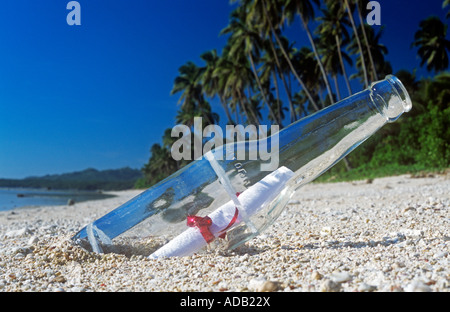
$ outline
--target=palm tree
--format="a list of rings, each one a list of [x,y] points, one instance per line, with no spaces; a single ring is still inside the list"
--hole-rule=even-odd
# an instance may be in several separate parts
[[[423,95],[418,92],[421,86],[421,81],[416,81],[416,70],[410,72],[407,70],[398,70],[395,74],[399,79],[405,87],[412,100],[414,104],[414,109],[408,114],[409,118],[414,118],[419,115],[426,112],[426,104],[424,104]]]
[[[442,6],[443,9],[446,7],[450,5],[450,0],[444,0]],[[450,10],[449,10],[446,15],[446,18],[449,18],[450,16]]]
[[[218,86],[218,78],[213,76],[213,71],[217,68],[220,57],[215,49],[201,54],[200,58],[205,61],[206,65],[202,74],[201,79],[202,86],[204,91],[206,95],[212,98],[217,95],[219,99],[227,118],[229,124],[233,125],[234,123],[231,116],[230,110],[222,93]]]
[[[175,119],[177,123],[178,124],[182,124],[191,127],[194,125],[194,118],[197,117],[201,117],[201,115],[197,108],[196,104],[193,102],[195,101],[185,102],[184,104],[177,112]]]
[[[258,59],[260,55],[261,45],[261,39],[257,32],[250,24],[246,23],[245,15],[246,13],[244,7],[238,7],[231,13],[229,25],[221,31],[220,35],[231,34],[228,41],[229,51],[229,56],[233,57],[235,55],[245,54],[250,62],[253,75],[257,84],[258,88],[261,93],[263,102],[266,104],[273,119],[276,120],[274,112],[268,101],[257,72],[255,59]]]
[[[368,53],[370,51],[374,61],[375,65],[372,69],[373,73],[370,75],[373,77],[377,77],[380,73],[383,74],[390,73],[391,71],[389,63],[385,61],[384,55],[388,53],[388,50],[386,46],[380,43],[380,39],[383,33],[383,28],[377,33],[375,32],[375,28],[367,25],[360,25],[358,29],[357,33],[362,34],[362,31],[358,30],[362,27],[366,29],[367,38],[368,44],[368,49],[363,49],[363,53],[358,56],[356,60],[356,64],[358,68],[363,68],[363,61],[368,58]],[[359,49],[356,38],[353,35],[352,41],[348,47],[351,54],[355,54],[359,53]],[[360,71],[356,76],[362,76],[364,73]]]
[[[293,59],[298,52],[298,50],[294,47],[294,43],[290,43],[288,39],[284,36],[280,38],[282,46],[275,51],[279,54],[280,64],[280,71],[279,75],[281,79],[288,101],[289,105],[291,122],[295,121],[297,120],[297,116],[294,108],[291,91],[290,76],[289,64],[282,56],[283,52],[281,52],[282,48],[287,53],[290,59]]]
[[[248,123],[255,122],[258,126],[260,123],[257,115],[253,110],[253,106],[250,106],[245,91],[249,84],[253,81],[251,72],[249,62],[245,55],[239,54],[230,54],[231,45],[227,45],[223,50],[222,56],[217,67],[213,73],[213,77],[218,77],[218,84],[220,89],[223,90],[224,97],[230,99],[231,108],[236,112],[238,107],[244,112]]]
[[[366,26],[361,28],[362,31],[364,42],[366,46],[367,52],[367,57],[371,65],[372,69],[372,80],[374,81],[378,80],[378,77],[376,68],[375,64],[371,51],[367,34],[366,30]],[[356,10],[358,14],[360,25],[364,25],[364,20],[362,16],[362,13],[361,8],[366,8],[369,1],[367,0],[354,0],[354,1],[356,5]]]
[[[278,66],[281,67],[277,54],[275,52],[275,47],[273,40],[277,43],[292,73],[304,91],[313,107],[317,110],[319,109],[315,100],[299,75],[288,54],[284,49],[283,45],[279,37],[279,28],[283,22],[280,6],[281,2],[279,1],[255,0],[240,0],[241,5],[246,8],[247,16],[247,23],[257,25],[261,37],[267,38]]]
[[[433,71],[437,72],[447,69],[449,64],[448,51],[450,51],[450,41],[446,39],[447,29],[447,25],[444,25],[438,17],[430,17],[420,22],[419,29],[415,34],[415,40],[412,45],[419,48],[418,53],[421,59],[421,67],[425,64],[428,71]]]
[[[442,72],[434,77],[434,80],[431,86],[429,91],[430,95],[429,99],[433,99],[433,104],[437,106],[442,110],[448,109],[450,106],[450,72]],[[450,133],[449,128],[447,126],[446,130],[449,135]],[[449,123],[450,119],[447,119],[447,123]],[[433,98],[434,95],[434,100]]]
[[[335,89],[337,97],[337,100],[341,100],[341,96],[337,78],[339,74],[342,74],[342,70],[340,64],[339,55],[334,37],[327,36],[323,36],[318,41],[317,46],[322,56],[322,63],[326,70],[330,74],[333,79],[335,85]]]
[[[297,119],[292,100],[291,92],[287,80],[289,77],[289,68],[286,61],[284,61],[281,50],[277,45],[273,51],[266,43],[266,49],[264,54],[261,59],[261,65],[260,69],[261,73],[261,79],[269,84],[273,81],[277,96],[277,100],[280,101],[280,93],[279,81],[280,79],[289,102],[290,120],[291,123]],[[281,37],[280,40],[284,45],[284,49],[292,56],[295,51],[292,45],[290,45],[285,37]],[[282,120],[281,116],[282,114],[282,109],[281,105],[277,104],[277,108],[278,118]],[[279,62],[274,61],[278,58]],[[278,55],[274,56],[274,52]]]
[[[200,83],[200,79],[203,70],[193,63],[190,61],[179,68],[179,76],[175,77],[174,85],[171,91],[171,95],[181,92],[181,94],[178,103],[182,102],[181,107],[182,111],[188,105],[190,111],[197,111],[201,113],[201,116],[205,118],[209,124],[214,124],[214,117],[211,113],[211,108],[208,102],[204,99],[202,87]]]
[[[301,22],[305,30],[310,43],[314,54],[316,58],[324,81],[328,92],[328,96],[331,102],[334,103],[333,94],[331,90],[331,86],[329,82],[328,76],[322,63],[321,59],[317,50],[316,44],[309,29],[308,24],[310,20],[314,19],[315,15],[313,5],[313,3],[320,7],[320,0],[285,0],[283,14],[288,23],[292,23],[296,14],[300,17]]]
[[[146,182],[150,186],[162,180],[177,170],[177,165],[175,160],[171,157],[170,153],[170,149],[163,147],[160,144],[156,143],[152,145],[150,150],[151,156],[148,163],[143,166],[142,171],[144,174]]]
[[[319,42],[323,42],[322,46],[324,46],[328,52],[332,53],[336,50],[340,66],[339,72],[343,75],[348,91],[349,96],[353,94],[344,62],[344,58],[352,66],[352,59],[344,52],[342,50],[343,45],[347,44],[350,37],[346,27],[350,25],[344,14],[345,10],[340,6],[336,5],[336,2],[332,2],[328,1],[326,4],[327,8],[322,11],[323,15],[317,19],[321,22],[317,28],[317,32],[321,38]]]
[[[388,54],[388,50],[386,46],[380,42],[381,36],[382,38],[384,28],[382,27],[377,33],[375,28],[365,24],[362,24],[363,34],[366,34],[367,50],[367,58],[373,60],[373,63],[371,67],[372,79],[376,80],[379,75],[391,74],[391,70],[385,69],[391,65],[385,61],[384,55]]]
[[[275,109],[278,113],[277,118],[281,120],[283,120],[285,117],[284,111],[288,109],[285,107],[283,107],[283,103],[279,96],[275,97],[272,92],[268,92],[269,101],[270,101]],[[270,117],[269,115],[269,119],[271,119]],[[280,125],[280,129],[282,128]]]
[[[271,55],[268,50],[261,58],[261,67],[258,69],[261,73],[261,80],[264,86],[264,89],[269,91],[265,92],[265,93],[269,94],[271,89],[271,85],[272,81],[277,95],[276,98],[278,102],[280,101],[278,82],[277,73],[278,72],[276,63]],[[275,103],[277,117],[276,118],[277,120],[281,120],[281,105],[278,103]],[[273,95],[271,93],[268,97],[273,99]],[[270,116],[272,120],[275,116]]]
[[[362,69],[363,73],[363,77],[365,89],[369,86],[368,74],[366,66],[365,58],[361,42],[359,36],[356,24],[355,23],[353,16],[353,12],[348,0],[343,0],[343,3],[347,11],[348,16],[353,30],[353,37],[356,42],[358,48],[358,52],[360,56],[361,60],[360,65]]]
[[[261,95],[258,93],[256,93],[252,95],[250,91],[249,92],[248,101],[249,105],[254,112],[255,112],[256,116],[258,119],[262,119],[261,108],[260,104],[261,102]],[[274,120],[275,123],[278,121]]]
[[[162,149],[166,149],[168,152],[172,150],[171,149],[173,145],[179,138],[175,137],[172,137],[172,128],[169,128],[164,131],[162,138],[162,143],[161,147]],[[174,157],[170,157],[175,161],[175,165],[173,167],[177,170],[184,166],[190,162],[190,160],[180,159],[182,160],[177,161],[172,158]],[[191,147],[191,152],[193,149],[193,147]]]
[[[413,70],[413,72],[409,72],[408,70],[400,70],[395,73],[395,75],[402,83],[405,87],[408,92],[408,94],[413,94],[417,91],[419,87],[419,82],[415,79],[417,79],[416,74],[416,70]]]
[[[316,102],[322,102],[322,109],[324,106],[323,102],[320,98],[320,94],[321,90],[324,84],[320,77],[320,71],[317,60],[315,58],[312,51],[309,47],[302,47],[295,55],[293,60],[299,70],[299,74],[301,75],[302,79],[305,83],[307,89],[311,90],[311,93],[314,97]],[[314,105],[313,107],[314,110],[318,110]]]

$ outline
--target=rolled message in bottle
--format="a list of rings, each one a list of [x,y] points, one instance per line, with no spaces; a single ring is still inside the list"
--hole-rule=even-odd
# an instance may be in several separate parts
[[[286,182],[295,174],[286,167],[282,167],[265,177],[259,182],[252,186],[238,196],[241,206],[242,212],[245,212],[246,216],[250,217],[256,213],[263,207],[272,201],[284,189]],[[207,245],[207,241],[198,228],[193,227],[189,228],[152,254],[150,258],[181,256],[191,255]],[[211,220],[210,231],[214,237],[219,237],[230,224],[230,221],[237,216],[232,225],[238,225],[242,220],[238,210],[233,201],[230,201],[213,212],[208,216]]]

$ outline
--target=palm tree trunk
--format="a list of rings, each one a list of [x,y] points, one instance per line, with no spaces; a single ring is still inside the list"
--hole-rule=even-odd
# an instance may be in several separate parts
[[[338,83],[337,79],[337,75],[335,74],[333,74],[333,78],[334,82],[337,95],[337,100],[340,101],[341,99],[341,97]]]
[[[253,105],[250,106],[251,112],[252,114],[255,119],[255,121],[256,119],[259,126],[261,124],[261,120],[260,119],[256,113],[257,109],[253,107]],[[248,92],[248,96],[246,98],[247,103],[248,103],[251,104],[252,104],[250,100],[250,103],[249,103],[249,99],[253,98],[252,97],[251,87],[249,84],[247,87]]]
[[[241,98],[239,98],[239,104],[241,105],[239,105],[243,112],[244,112],[244,116],[245,115],[247,120],[247,124],[250,124],[251,120],[251,118],[250,118],[247,110],[244,103],[243,103]]]
[[[220,101],[223,108],[225,112],[226,116],[228,120],[228,124],[233,125],[235,124],[233,120],[232,119],[230,111],[228,106],[222,95],[219,95]]]
[[[211,114],[205,113],[204,109],[204,105],[203,105],[205,102],[204,98],[200,97],[198,97],[198,100],[197,100],[199,104],[198,104],[201,111],[202,117],[206,119],[209,125],[213,125],[214,124],[214,120],[211,118]]]
[[[235,102],[235,117],[237,124],[240,124],[240,120],[239,115],[240,115],[238,111],[238,106]]]
[[[281,66],[275,47],[273,43],[272,36],[269,36],[271,37],[267,40],[269,41],[273,56],[274,56],[276,68],[273,70],[276,71],[278,70],[279,73],[281,73]],[[274,84],[276,88],[277,92],[277,100],[279,101],[278,83],[277,82],[276,73],[274,73],[273,80],[274,80]],[[281,107],[282,106],[278,105],[278,111],[280,123],[281,125],[281,115],[280,110],[281,112]]]
[[[286,59],[290,69],[296,79],[299,83],[302,89],[306,94],[308,98],[308,99],[315,110],[318,112],[319,108],[316,102],[312,96],[309,90],[306,86],[303,81],[299,76],[287,54],[283,47],[281,47],[281,50],[283,54]],[[275,34],[275,38],[277,39],[278,38]]]
[[[341,49],[340,42],[338,35],[335,35],[336,45],[337,46],[340,63],[344,78],[349,94],[349,97],[353,93],[350,85],[348,77],[343,60],[342,55]]]
[[[284,74],[280,73],[280,77],[284,86],[284,90],[285,89],[289,104],[290,112],[290,119],[291,123],[297,120],[297,118],[294,107],[293,105],[291,96],[290,91],[285,80]]]
[[[271,32],[280,48],[280,49],[288,64],[290,69],[296,78],[302,88],[305,92],[308,98],[308,99],[311,103],[316,111],[320,109],[317,105],[317,104],[311,95],[310,91],[308,89],[301,78],[299,76],[292,63],[279,38],[275,31],[271,21],[270,18],[268,19]],[[263,8],[266,15],[268,16],[265,0],[263,3]],[[272,46],[273,44],[272,40],[269,40],[271,44]],[[276,58],[276,53],[275,56]]]
[[[370,63],[373,70],[373,80],[376,81],[378,80],[378,77],[375,65],[373,59],[371,51],[367,37],[366,31],[365,30],[364,23],[359,5],[358,1],[356,1],[356,7],[359,17],[361,27],[367,50]]]
[[[343,160],[346,167],[346,170],[349,171],[352,169],[351,163],[350,162],[347,157],[344,157]]]
[[[302,15],[300,14],[299,13],[300,18],[305,29],[312,48],[322,74],[325,83],[327,88],[328,96],[331,102],[329,103],[333,104],[334,102],[333,94],[331,88],[329,81],[328,76],[326,73],[319,55],[317,51],[317,49],[311,34],[307,24]]]
[[[317,93],[318,96],[321,104],[321,108],[323,109],[325,107],[324,103],[324,99],[323,99],[321,91],[322,89],[323,88],[319,87]]]
[[[271,115],[274,120],[277,120],[274,112],[272,108],[268,102],[267,99],[266,95],[262,87],[262,85],[258,75],[256,69],[253,58],[251,52],[248,53],[251,64],[252,70],[252,71],[258,86],[258,88],[262,94],[264,103],[266,104],[269,110],[269,114]]]
[[[347,8],[347,12],[351,23],[355,38],[357,42],[358,47],[360,51],[361,60],[365,85],[366,89],[369,85],[367,71],[365,64],[365,60],[363,52],[362,47],[357,30],[353,16],[349,5],[348,0],[344,0],[344,2]]]
[[[276,90],[277,102],[277,106],[278,120],[281,120],[281,105],[279,93],[278,80],[277,82],[276,72],[274,71],[273,70],[272,74],[274,82],[275,90]]]
[[[251,122],[252,118],[250,118],[247,108],[247,106],[242,95],[241,91],[238,88],[237,92],[238,94],[238,98],[242,108],[243,108],[245,115],[246,115],[248,124]],[[250,109],[250,113],[252,113],[253,121],[257,123],[258,127],[259,126],[259,122],[254,113],[252,109]]]
[[[281,45],[281,43],[277,35],[275,33],[274,36],[277,42],[280,46],[280,48],[288,64],[291,71],[292,72],[299,83],[301,87],[305,92],[309,100],[316,111],[320,109],[319,108],[316,102],[313,98],[309,90],[306,86],[303,81],[299,76],[292,63],[287,53]]]

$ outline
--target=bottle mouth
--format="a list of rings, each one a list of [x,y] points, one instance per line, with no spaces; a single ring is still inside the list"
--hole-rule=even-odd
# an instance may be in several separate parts
[[[401,100],[404,109],[403,112],[408,112],[411,110],[412,106],[412,102],[410,97],[406,89],[402,83],[396,76],[392,75],[387,75],[385,79],[389,82]]]
[[[406,89],[400,80],[396,77],[392,75],[388,75],[384,80],[372,83],[370,88],[372,93],[371,97],[380,113],[386,118],[388,122],[394,122],[405,112],[411,111],[412,105],[412,101]]]

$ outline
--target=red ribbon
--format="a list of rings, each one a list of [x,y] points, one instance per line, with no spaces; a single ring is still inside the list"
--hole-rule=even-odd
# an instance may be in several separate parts
[[[232,219],[226,228],[221,231],[224,233],[222,233],[217,237],[221,237],[219,238],[225,239],[226,233],[227,235],[226,230],[227,230],[236,222],[239,212],[239,211],[236,207],[235,209],[235,213]]]
[[[214,240],[215,238],[209,228],[212,224],[212,219],[207,216],[203,217],[195,216],[187,216],[187,226],[192,227],[198,227],[203,237],[208,244]],[[238,217],[239,211],[236,207],[235,213],[232,219],[225,229],[220,232],[222,232],[218,237],[224,239],[226,235],[226,230],[233,226]],[[236,194],[237,198],[240,194],[239,192]]]
[[[210,217],[206,216],[207,217],[192,216],[188,216],[187,219],[187,226],[192,227],[198,227],[200,231],[200,232],[207,243],[209,243],[213,241],[215,237],[214,236],[211,232],[209,228],[212,225],[212,221]]]

